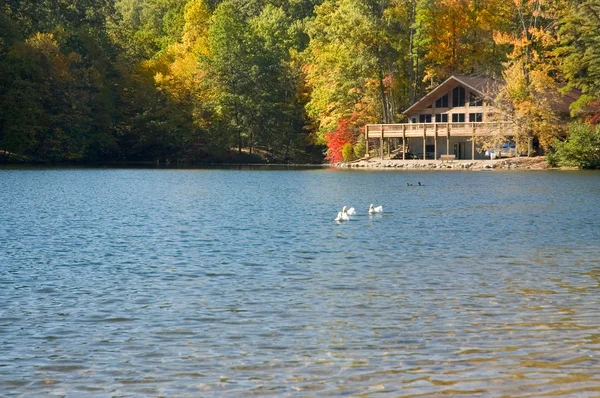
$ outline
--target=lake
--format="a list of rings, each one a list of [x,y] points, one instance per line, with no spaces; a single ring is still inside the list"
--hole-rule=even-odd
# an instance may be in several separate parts
[[[171,170],[99,169],[0,170],[0,390],[3,396],[368,396],[456,395],[461,396],[599,396],[600,388],[600,172],[399,172],[316,169],[292,170]],[[333,220],[344,205],[355,207],[358,215],[341,224]],[[368,216],[368,205],[383,205],[384,213]]]

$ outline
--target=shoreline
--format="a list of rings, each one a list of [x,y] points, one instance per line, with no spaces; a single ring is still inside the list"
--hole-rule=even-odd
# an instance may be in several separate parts
[[[466,170],[477,171],[500,170],[504,171],[509,170],[564,170],[565,168],[551,168],[546,161],[544,156],[538,156],[536,157],[520,157],[489,160],[488,159],[443,161],[439,160],[413,160],[381,159],[377,158],[363,159],[351,162],[342,162],[331,166],[342,169],[376,169],[417,170]]]

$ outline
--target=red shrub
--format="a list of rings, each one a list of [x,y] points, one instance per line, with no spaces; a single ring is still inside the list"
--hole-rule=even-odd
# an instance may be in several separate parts
[[[337,128],[333,131],[325,133],[328,149],[328,153],[325,159],[334,164],[343,160],[342,151],[343,146],[347,143],[354,144],[356,140],[353,133],[353,127],[349,119],[341,119],[338,123]]]

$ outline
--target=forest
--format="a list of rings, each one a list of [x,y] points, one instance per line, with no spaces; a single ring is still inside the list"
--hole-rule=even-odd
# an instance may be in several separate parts
[[[577,88],[583,95],[571,106],[571,118],[594,121],[600,118],[600,0],[58,0],[4,0],[0,6],[0,158],[35,163],[159,162],[164,163],[251,162],[304,163],[341,160],[344,146],[359,154],[365,142],[360,132],[366,123],[403,122],[402,111],[452,74],[490,76],[505,83],[501,100],[551,148],[553,137],[542,137],[557,120],[546,112],[543,98]]]

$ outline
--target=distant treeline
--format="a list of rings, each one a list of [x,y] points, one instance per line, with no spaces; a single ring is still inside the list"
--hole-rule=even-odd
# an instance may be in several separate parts
[[[36,162],[102,162],[107,161],[216,162],[223,161],[316,162],[339,159],[344,144],[361,145],[360,127],[369,122],[402,122],[402,111],[431,88],[452,74],[485,75],[505,79],[512,106],[536,109],[536,93],[551,87],[578,88],[584,93],[572,111],[590,110],[600,95],[600,2],[596,0],[571,1],[525,0],[516,2],[500,0],[178,0],[4,0],[0,6],[0,158]]]

